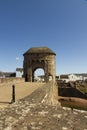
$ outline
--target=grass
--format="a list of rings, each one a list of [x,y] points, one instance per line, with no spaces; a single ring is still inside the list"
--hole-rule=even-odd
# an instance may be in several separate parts
[[[78,86],[78,89],[82,92],[86,94],[87,94],[87,84],[83,85]]]

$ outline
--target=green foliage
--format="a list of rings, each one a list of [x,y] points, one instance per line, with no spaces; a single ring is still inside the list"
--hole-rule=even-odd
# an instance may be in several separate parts
[[[85,94],[87,94],[87,84],[83,85],[81,85],[78,87],[80,91],[81,91]]]

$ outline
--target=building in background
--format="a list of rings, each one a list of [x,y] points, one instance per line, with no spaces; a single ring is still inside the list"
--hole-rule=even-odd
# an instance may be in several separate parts
[[[83,73],[81,74],[63,74],[58,76],[60,77],[56,80],[61,80],[66,82],[73,81],[73,82],[76,81],[83,81],[87,80],[87,73]]]
[[[0,78],[5,78],[12,77],[16,77],[16,73],[14,72],[0,72]]]
[[[5,74],[4,73],[0,71],[0,78],[5,78]]]
[[[16,68],[16,77],[22,78],[23,76],[23,68]]]

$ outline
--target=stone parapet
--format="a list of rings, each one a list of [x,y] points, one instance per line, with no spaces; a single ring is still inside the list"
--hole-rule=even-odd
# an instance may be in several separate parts
[[[24,82],[24,78],[0,78],[0,84],[7,83],[15,83],[20,82]]]

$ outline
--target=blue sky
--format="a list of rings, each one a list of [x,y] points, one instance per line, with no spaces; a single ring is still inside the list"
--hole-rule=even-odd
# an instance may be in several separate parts
[[[56,74],[73,73],[82,73],[87,72],[87,1],[85,0],[0,0],[0,70],[3,71],[15,71],[17,67],[22,67],[23,65],[23,53],[29,49],[30,47],[47,46],[51,49],[56,53]]]

